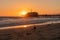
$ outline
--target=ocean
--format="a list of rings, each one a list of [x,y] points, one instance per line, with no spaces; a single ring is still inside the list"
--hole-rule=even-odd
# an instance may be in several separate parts
[[[56,18],[50,17],[52,18],[48,18],[44,17],[46,18],[36,17],[37,18],[33,17],[35,18],[0,18],[0,27],[6,27],[11,26],[24,25],[34,24],[38,24],[48,22],[50,22],[55,21],[53,22],[57,21],[60,21],[60,18]]]

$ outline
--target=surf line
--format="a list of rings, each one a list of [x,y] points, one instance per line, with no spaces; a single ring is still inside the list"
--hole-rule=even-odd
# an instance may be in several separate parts
[[[44,25],[53,24],[60,23],[60,21],[50,21],[48,22],[36,24],[32,24],[26,25],[14,26],[5,27],[1,27],[0,30],[7,29],[19,28],[24,28],[36,26]]]

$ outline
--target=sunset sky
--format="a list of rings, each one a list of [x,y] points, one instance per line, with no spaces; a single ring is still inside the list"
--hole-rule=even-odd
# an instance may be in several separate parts
[[[40,14],[59,14],[60,12],[60,0],[0,0],[0,16],[19,16],[21,11],[24,10],[27,12],[30,12],[31,9],[34,11],[38,12]]]

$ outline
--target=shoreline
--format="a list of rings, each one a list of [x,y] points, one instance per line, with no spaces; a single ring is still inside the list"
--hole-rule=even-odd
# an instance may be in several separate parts
[[[7,26],[3,25],[3,26],[5,26],[5,27],[2,27],[1,25],[0,29],[2,29],[2,28],[14,28],[15,27],[18,28],[19,26],[23,26],[24,27],[24,26],[34,26],[35,25],[35,26],[40,26],[40,25],[57,24],[57,23],[60,23],[60,21],[49,21],[50,22],[34,23],[34,24],[25,24],[25,25],[20,25],[19,24],[18,25],[16,24],[16,25],[10,25],[10,26],[9,25],[6,25]],[[17,27],[16,26],[17,26]]]
[[[35,25],[30,27],[24,28],[15,28],[9,29],[3,30],[5,29],[0,30],[0,39],[3,40],[7,40],[5,39],[12,40],[18,40],[16,39],[23,40],[39,40],[37,39],[42,40],[59,40],[60,38],[60,23],[54,23],[56,24],[51,23],[53,24],[41,25],[35,26]],[[4,38],[3,39],[3,37],[4,37]]]

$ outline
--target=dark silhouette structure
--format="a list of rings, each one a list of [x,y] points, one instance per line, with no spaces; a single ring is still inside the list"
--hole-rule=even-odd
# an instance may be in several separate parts
[[[26,17],[38,17],[38,13],[36,12],[28,12],[26,15]]]

